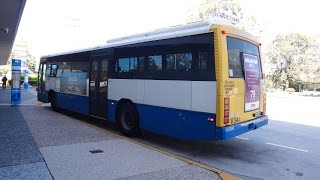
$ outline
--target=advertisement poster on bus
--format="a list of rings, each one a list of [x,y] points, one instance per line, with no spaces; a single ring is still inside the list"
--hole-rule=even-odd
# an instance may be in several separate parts
[[[87,73],[77,72],[76,73],[72,72],[64,72],[66,73],[62,73],[60,79],[61,77],[60,87],[61,85],[61,92],[65,93],[81,95],[86,95],[87,93]]]
[[[260,106],[260,71],[259,60],[258,56],[243,53],[244,70],[245,76],[245,111],[251,111],[259,108]]]

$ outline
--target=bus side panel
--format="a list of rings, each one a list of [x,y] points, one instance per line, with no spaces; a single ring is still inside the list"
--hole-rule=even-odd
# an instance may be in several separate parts
[[[137,108],[139,112],[140,118],[140,128],[151,132],[172,137],[183,139],[192,140],[215,140],[215,122],[208,121],[208,118],[215,118],[215,114],[198,112],[167,108],[147,105],[137,104]]]
[[[79,113],[87,115],[89,115],[89,97],[85,96],[74,95],[72,94],[68,94],[56,92],[56,95],[57,107],[63,109],[70,111]]]
[[[138,80],[116,79],[109,79],[108,116],[109,121],[114,122],[117,103],[120,99],[129,99],[136,105],[140,119],[140,125],[141,129],[156,133],[184,139],[203,140],[211,140],[215,139],[215,121],[211,122],[207,120],[210,118],[215,120],[216,90],[216,81],[205,81],[201,82],[168,80]]]
[[[116,109],[118,101],[112,100],[109,99],[108,101],[108,105],[107,120],[110,122],[115,123],[116,121]]]

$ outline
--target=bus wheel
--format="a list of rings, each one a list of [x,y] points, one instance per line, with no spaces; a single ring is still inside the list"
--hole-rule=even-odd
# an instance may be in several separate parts
[[[123,133],[128,136],[138,136],[140,131],[139,126],[139,116],[135,107],[133,104],[126,102],[120,106],[119,120],[118,121],[120,125],[120,128]]]
[[[50,97],[50,100],[51,108],[53,111],[57,111],[58,110],[56,104],[56,98],[55,93],[51,93],[49,97]]]

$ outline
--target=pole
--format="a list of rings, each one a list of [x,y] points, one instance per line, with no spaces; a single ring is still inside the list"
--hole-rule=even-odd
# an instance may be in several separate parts
[[[21,89],[20,85],[21,73],[21,60],[17,59],[12,59],[12,73],[11,90],[11,103],[12,105],[16,105],[21,103]]]

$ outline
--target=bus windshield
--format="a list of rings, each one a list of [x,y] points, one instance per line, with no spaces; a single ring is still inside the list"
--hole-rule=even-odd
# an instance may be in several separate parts
[[[241,56],[242,53],[249,54],[257,57],[258,61],[259,71],[259,75],[261,79],[261,74],[260,59],[259,50],[258,46],[254,44],[247,41],[236,38],[231,37],[227,37],[228,58],[229,70],[229,77],[232,78],[242,78],[244,77],[243,70],[243,62]]]

